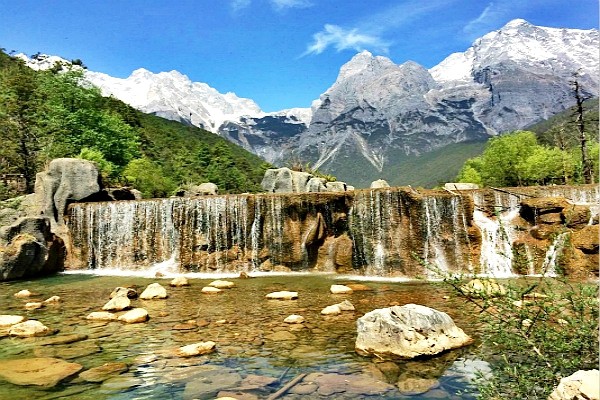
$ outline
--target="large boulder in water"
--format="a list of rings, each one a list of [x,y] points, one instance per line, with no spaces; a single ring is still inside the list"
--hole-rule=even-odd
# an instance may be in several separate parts
[[[358,354],[365,355],[375,355],[383,358],[388,357],[411,358],[434,355],[447,350],[464,346],[472,342],[471,338],[455,325],[452,319],[447,314],[425,306],[413,304],[373,310],[357,320],[357,336],[355,347]]]
[[[65,248],[63,241],[50,230],[50,219],[43,217],[25,217],[8,226],[0,227],[0,281],[47,275],[61,271],[64,267]]]
[[[93,162],[81,159],[65,158],[59,158],[51,161],[47,169],[36,175],[35,191],[40,212],[51,219],[53,225],[63,225],[63,218],[70,203],[78,201],[92,201],[111,200],[107,193],[103,190],[97,167]]]

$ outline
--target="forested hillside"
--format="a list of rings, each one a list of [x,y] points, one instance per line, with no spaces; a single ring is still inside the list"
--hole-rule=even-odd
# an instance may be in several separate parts
[[[487,186],[513,186],[559,184],[598,183],[599,150],[598,137],[598,98],[585,101],[582,105],[582,113],[579,113],[576,106],[554,116],[547,120],[531,126],[525,131],[514,132],[490,139],[481,155],[470,159],[465,163],[457,179],[461,182],[469,182]],[[582,151],[582,137],[578,120],[578,115],[582,115],[585,141],[585,156]],[[588,164],[590,171],[587,175],[584,171],[584,158]]]
[[[216,183],[222,192],[257,192],[264,170],[269,166],[258,157],[216,135],[198,128],[144,114],[113,98],[102,97],[98,89],[81,85],[82,75],[81,69],[74,68],[66,73],[58,68],[45,71],[33,71],[20,61],[0,51],[0,178],[0,199],[19,194],[5,183],[7,176],[21,181],[24,192],[32,192],[36,175],[50,159],[61,157],[81,157],[97,162],[107,185],[129,185],[139,189],[149,198],[169,195],[182,185],[210,181]]]

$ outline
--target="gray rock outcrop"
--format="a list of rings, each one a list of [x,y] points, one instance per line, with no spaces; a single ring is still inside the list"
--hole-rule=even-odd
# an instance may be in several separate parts
[[[177,196],[184,197],[191,197],[213,195],[218,195],[219,191],[218,186],[211,182],[206,182],[199,185],[191,185],[188,187],[177,192]]]
[[[40,213],[51,219],[53,229],[55,225],[62,226],[64,223],[63,218],[70,203],[77,201],[90,201],[111,200],[107,193],[103,191],[98,170],[94,163],[86,160],[69,158],[53,159],[46,170],[36,175],[35,191],[37,198]]]
[[[425,306],[413,304],[408,304],[403,306],[395,306],[383,309],[377,309],[366,314],[357,320],[357,336],[355,347],[358,354],[365,355],[375,355],[379,357],[384,357],[414,358],[420,356],[431,356],[447,350],[464,346],[472,342],[471,338],[455,325],[453,321],[447,314]]]
[[[390,187],[390,186],[387,181],[383,180],[384,179],[380,179],[375,181],[374,181],[370,184],[370,188],[373,189],[386,188]]]
[[[8,226],[0,227],[0,281],[46,275],[60,271],[64,268],[65,247],[63,241],[50,231],[50,219],[43,217],[25,217]]]
[[[295,193],[318,192],[343,192],[349,190],[348,185],[344,182],[339,181],[329,182],[325,179],[320,177],[316,177],[310,173],[290,170],[289,168],[284,167],[276,169],[268,169],[265,173],[261,186],[266,192],[275,193]]]

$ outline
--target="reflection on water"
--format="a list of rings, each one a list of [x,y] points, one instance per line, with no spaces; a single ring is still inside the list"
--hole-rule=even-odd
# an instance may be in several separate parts
[[[76,275],[63,275],[39,280],[0,284],[0,314],[15,314],[38,320],[62,334],[86,334],[88,339],[66,345],[40,346],[41,337],[28,339],[0,337],[0,360],[49,356],[62,358],[81,364],[87,369],[109,362],[126,362],[130,371],[101,383],[91,384],[75,379],[48,390],[20,387],[7,383],[0,383],[0,398],[145,399],[170,399],[215,398],[220,389],[246,387],[245,398],[265,398],[299,374],[310,374],[281,399],[354,398],[385,398],[394,399],[409,398],[399,390],[425,391],[411,399],[456,398],[471,398],[459,393],[466,388],[468,379],[487,365],[475,358],[476,346],[452,351],[431,359],[389,362],[358,356],[354,351],[357,318],[374,309],[410,303],[422,304],[448,313],[467,334],[476,335],[473,320],[464,303],[439,284],[413,281],[404,282],[362,281],[363,289],[347,295],[332,295],[329,290],[331,284],[352,282],[353,278],[328,275],[263,276],[250,279],[232,279],[237,286],[216,295],[201,294],[201,289],[214,279],[207,277],[191,279],[189,287],[168,288],[168,279],[151,279],[140,277]],[[91,312],[100,310],[116,286],[137,286],[139,292],[156,280],[168,289],[169,299],[151,301],[133,300],[133,306],[147,309],[151,318],[147,323],[127,325],[117,322],[91,322],[84,318]],[[210,355],[184,359],[169,356],[168,351],[184,345],[208,340],[216,342],[218,351]],[[337,316],[321,316],[322,308],[348,299],[356,308],[356,312],[345,312]],[[62,304],[31,311],[24,310],[25,302],[43,300],[54,295],[61,296]],[[265,294],[281,290],[299,291],[299,300],[289,301],[265,300]],[[287,324],[282,321],[291,314],[300,314],[307,320],[303,325]],[[17,299],[12,295],[22,289],[28,289],[38,295],[33,299]]]

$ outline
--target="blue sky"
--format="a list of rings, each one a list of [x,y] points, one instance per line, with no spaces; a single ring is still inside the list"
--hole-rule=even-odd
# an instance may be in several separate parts
[[[397,63],[413,60],[430,69],[453,52],[466,50],[475,39],[492,30],[498,29],[514,18],[523,18],[536,25],[585,29],[598,28],[598,0],[373,0],[367,1],[315,0],[37,0],[0,0],[0,47],[31,55],[37,52],[82,59],[89,69],[124,78],[137,68],[143,67],[153,72],[177,70],[187,75],[194,81],[206,82],[221,92],[234,91],[238,96],[252,98],[267,112],[293,107],[306,107],[333,83],[341,66],[361,49],[387,56]]]

